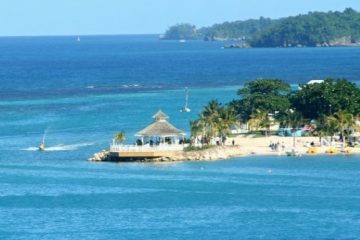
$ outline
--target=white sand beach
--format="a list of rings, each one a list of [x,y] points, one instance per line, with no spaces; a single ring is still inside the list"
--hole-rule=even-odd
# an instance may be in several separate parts
[[[242,136],[237,136],[235,137],[231,137],[226,140],[226,145],[232,145],[232,141],[234,140],[234,144],[239,147],[242,151],[244,155],[278,155],[284,154],[293,150],[300,154],[306,154],[310,147],[312,142],[316,145],[314,146],[317,154],[325,154],[328,149],[332,148],[336,149],[338,153],[341,153],[342,148],[341,143],[337,142],[335,146],[332,147],[323,145],[321,147],[319,137],[295,137],[295,148],[293,145],[294,141],[294,137],[282,137],[278,136],[260,137],[254,137],[250,136],[246,137]],[[355,148],[349,148],[351,153],[356,154],[360,154],[360,148],[359,147]],[[277,151],[270,148],[270,143],[278,144]]]

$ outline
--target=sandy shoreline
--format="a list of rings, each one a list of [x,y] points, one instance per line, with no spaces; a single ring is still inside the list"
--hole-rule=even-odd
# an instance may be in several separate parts
[[[286,155],[286,152],[291,152],[294,148],[297,153],[305,155],[309,149],[312,142],[315,144],[316,154],[326,154],[326,151],[331,148],[335,148],[339,154],[341,150],[341,143],[337,143],[336,145],[332,147],[323,145],[321,147],[319,137],[299,137],[295,138],[295,149],[293,146],[294,138],[292,137],[268,136],[270,137],[250,137],[239,136],[233,137],[227,139],[225,145],[232,145],[232,141],[234,140],[235,145],[242,149],[244,155],[282,155],[282,154]],[[350,148],[351,154],[360,154],[360,148],[358,147],[356,148]],[[269,147],[271,143],[278,144],[278,149],[274,150]]]
[[[360,154],[360,148],[345,148],[350,150],[350,152],[344,153],[342,151],[341,143],[337,142],[335,146],[320,145],[320,139],[317,137],[299,137],[295,138],[295,148],[293,147],[294,141],[294,137],[286,137],[274,136],[264,137],[238,136],[236,137],[230,137],[226,140],[225,145],[219,146],[215,146],[212,148],[198,151],[180,152],[171,158],[160,158],[155,160],[158,161],[166,162],[181,161],[207,161],[227,159],[237,157],[260,156],[287,156],[289,152],[295,151],[297,155],[313,155],[313,156],[326,154],[329,149],[335,149],[336,152],[331,155],[342,154]],[[275,150],[270,147],[270,143],[278,144],[278,148]],[[307,153],[310,148],[315,149],[315,153]],[[315,146],[310,146],[312,142]]]
[[[325,152],[330,149],[335,149],[336,154],[345,154],[340,151],[343,149],[338,141],[334,147],[326,146],[320,146],[319,137],[301,137],[295,138],[295,149],[293,145],[294,138],[290,137],[271,136],[269,137],[250,137],[238,136],[236,137],[231,137],[226,140],[225,145],[217,146],[203,150],[191,151],[175,151],[171,157],[162,157],[142,160],[145,162],[170,162],[193,161],[207,161],[220,160],[238,157],[244,157],[257,155],[258,156],[271,156],[275,155],[280,156],[285,156],[294,149],[298,155],[309,155],[308,151],[310,147],[315,149],[315,153],[310,155],[322,154],[329,154]],[[114,161],[114,159],[109,158],[109,152],[104,150],[102,152],[96,153],[93,157],[88,160],[92,161]],[[360,154],[360,147],[350,148],[350,152],[346,154]],[[278,149],[272,149],[268,146],[272,143],[278,144]],[[316,145],[313,147],[309,146],[312,142]]]

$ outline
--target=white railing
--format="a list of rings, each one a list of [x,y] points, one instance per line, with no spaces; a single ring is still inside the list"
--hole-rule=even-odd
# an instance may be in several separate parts
[[[146,152],[165,151],[179,151],[183,150],[184,146],[185,145],[177,144],[172,144],[152,145],[154,146],[146,145],[139,146],[137,145],[120,145],[114,144],[110,146],[110,152]]]

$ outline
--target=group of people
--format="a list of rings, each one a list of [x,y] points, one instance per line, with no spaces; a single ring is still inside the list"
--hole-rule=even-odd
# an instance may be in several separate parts
[[[285,146],[283,141],[281,145],[280,146],[280,142],[275,143],[271,142],[270,143],[269,147],[270,147],[272,151],[280,151],[280,147],[283,152],[285,150]]]
[[[166,138],[162,140],[163,139],[158,138],[154,140],[152,139],[147,139],[147,140],[143,142],[141,139],[137,139],[136,141],[136,145],[139,146],[150,144],[148,145],[152,146],[157,146],[163,144],[175,144],[175,142],[172,142],[170,138]],[[183,139],[179,139],[181,140],[178,140],[178,144],[184,144],[184,140]]]
[[[206,145],[210,144],[215,145],[225,145],[226,140],[227,140],[226,136],[218,136],[210,139],[202,136],[198,136],[192,139],[192,144],[196,146],[199,145]]]

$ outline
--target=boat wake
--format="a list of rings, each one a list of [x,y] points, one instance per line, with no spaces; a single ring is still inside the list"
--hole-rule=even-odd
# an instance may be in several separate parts
[[[44,151],[72,151],[77,150],[81,148],[89,146],[94,145],[94,143],[80,143],[82,144],[78,144],[64,145],[63,144],[47,147],[46,147]],[[28,151],[39,151],[39,148],[37,147],[29,147],[21,150]]]

